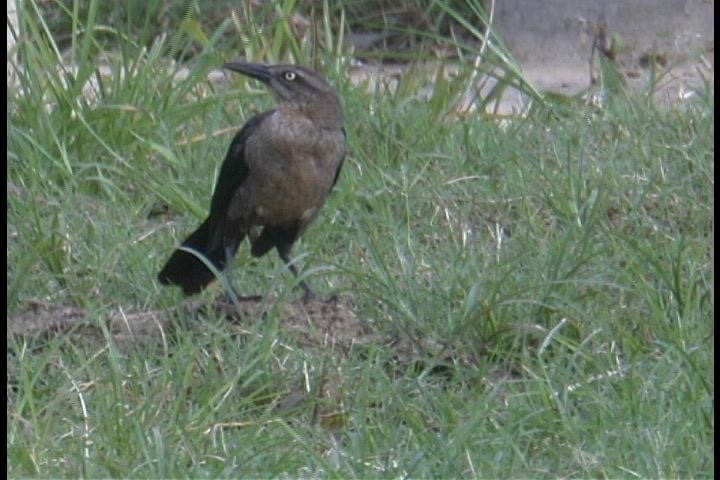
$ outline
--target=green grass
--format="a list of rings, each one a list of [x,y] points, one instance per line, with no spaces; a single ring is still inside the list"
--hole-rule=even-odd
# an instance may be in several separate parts
[[[408,477],[713,477],[713,253],[714,97],[710,89],[682,108],[656,108],[644,98],[615,93],[603,107],[539,108],[501,123],[484,115],[451,116],[455,88],[437,90],[429,104],[411,91],[365,93],[342,76],[344,62],[323,49],[316,56],[344,96],[350,152],[340,180],[323,213],[294,250],[310,282],[325,296],[340,292],[379,341],[353,347],[347,354],[302,346],[283,326],[281,308],[242,326],[251,332],[242,336],[225,318],[181,314],[160,340],[119,349],[108,332],[97,344],[74,342],[71,334],[8,339],[7,477]],[[191,77],[173,82],[166,53],[176,47],[159,41],[149,51],[120,38],[112,55],[91,35],[79,35],[74,52],[79,70],[63,73],[42,24],[19,47],[26,69],[8,95],[8,317],[28,310],[30,299],[87,309],[89,322],[102,326],[111,313],[169,309],[181,301],[179,292],[158,286],[154,276],[171,250],[205,215],[214,179],[233,133],[251,114],[272,105],[270,96],[251,93],[235,77],[230,88],[217,88],[204,77],[224,59],[215,36],[194,59]],[[273,254],[255,262],[243,246],[237,262],[237,289],[244,293],[277,293],[279,306],[301,294]],[[101,58],[109,58],[114,74],[103,81],[95,100],[88,100],[81,90]],[[415,346],[410,359],[399,354],[391,338]],[[287,399],[300,393],[308,400],[287,408]]]

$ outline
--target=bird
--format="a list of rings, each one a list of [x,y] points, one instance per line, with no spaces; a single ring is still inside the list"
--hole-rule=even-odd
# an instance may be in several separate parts
[[[341,100],[335,88],[318,72],[299,65],[254,63],[242,61],[224,63],[223,68],[253,78],[264,84],[277,100],[277,107],[251,117],[232,140],[218,175],[210,203],[209,214],[199,227],[182,242],[182,246],[173,252],[157,276],[160,284],[179,286],[186,297],[201,292],[216,278],[198,254],[220,271],[228,268],[242,241],[248,236],[253,257],[261,257],[274,248],[289,270],[295,275],[304,291],[303,300],[309,300],[317,297],[305,280],[300,278],[296,267],[289,257],[293,245],[317,217],[338,180],[347,151],[347,139]]]

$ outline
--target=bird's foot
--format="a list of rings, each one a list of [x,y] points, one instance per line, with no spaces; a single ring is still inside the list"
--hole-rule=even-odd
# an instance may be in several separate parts
[[[232,293],[227,291],[218,298],[225,303],[234,304],[236,300],[238,302],[258,302],[263,299],[263,295],[239,295],[233,289]]]
[[[302,281],[301,285],[304,291],[302,298],[303,303],[308,303],[313,302],[319,300],[319,298],[317,294],[308,286],[303,282]]]
[[[227,303],[234,304],[237,302],[258,302],[263,299],[263,295],[240,295],[235,288],[232,281],[232,270],[228,267],[224,274],[224,278],[220,280],[224,289],[224,293],[218,299]],[[226,256],[227,258],[226,263],[230,265],[234,252],[231,250],[226,250]]]

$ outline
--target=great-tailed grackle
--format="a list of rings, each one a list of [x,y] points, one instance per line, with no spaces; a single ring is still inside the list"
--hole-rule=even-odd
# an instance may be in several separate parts
[[[234,137],[220,171],[212,198],[208,218],[181,244],[205,256],[219,271],[228,266],[243,239],[249,235],[252,255],[259,258],[274,247],[290,270],[297,276],[298,272],[289,257],[292,245],[316,217],[338,178],[346,151],[346,139],[343,114],[339,97],[331,85],[319,74],[309,69],[294,65],[269,65],[240,62],[225,63],[224,68],[255,78],[266,85],[279,102],[277,108],[253,116]],[[200,292],[216,277],[196,255],[177,248],[158,275],[160,283],[180,286],[186,295]],[[300,280],[306,299],[315,296],[306,281]],[[252,237],[251,228],[263,227],[259,235]]]

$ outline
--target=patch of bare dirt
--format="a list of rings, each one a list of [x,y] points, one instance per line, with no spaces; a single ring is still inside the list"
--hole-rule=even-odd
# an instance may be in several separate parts
[[[68,341],[76,344],[106,346],[108,334],[119,351],[127,351],[131,345],[150,344],[163,338],[168,330],[175,326],[181,314],[202,317],[212,314],[226,318],[238,335],[251,335],[253,323],[264,320],[271,309],[281,308],[282,329],[294,346],[341,357],[345,355],[355,346],[374,344],[391,350],[395,362],[400,365],[419,365],[422,369],[428,357],[442,362],[473,365],[480,359],[464,356],[455,347],[430,338],[411,338],[394,334],[378,333],[354,312],[352,298],[344,295],[322,300],[304,301],[300,299],[282,304],[276,303],[271,299],[252,298],[240,301],[237,306],[223,300],[208,302],[200,300],[188,301],[172,309],[127,312],[120,308],[109,310],[103,326],[96,321],[97,312],[89,312],[85,309],[35,300],[27,301],[27,308],[23,313],[7,317],[7,338],[51,339],[58,335],[64,335]]]
[[[344,296],[334,296],[327,300],[316,300],[308,301],[298,300],[285,304],[282,316],[283,330],[293,337],[299,346],[306,347],[329,348],[334,351],[347,352],[352,346],[365,344],[379,340],[367,324],[360,319],[352,309],[352,299]],[[233,325],[239,333],[246,333],[247,319],[262,319],[273,305],[268,302],[258,301],[249,301],[239,302],[240,312],[233,304],[223,301],[215,301],[210,307],[218,313],[233,321]]]
[[[7,338],[18,337],[49,339],[58,334],[67,334],[75,340],[87,340],[96,341],[103,338],[102,329],[96,324],[88,319],[88,310],[80,308],[67,306],[36,300],[27,301],[28,308],[23,313],[7,317]],[[126,313],[121,309],[109,313],[106,325],[109,332],[120,347],[127,346],[129,342],[141,341],[159,336],[162,328],[169,320],[167,312],[159,311],[152,311],[132,313]]]
[[[132,343],[148,342],[160,338],[181,312],[195,316],[211,310],[229,319],[240,334],[248,333],[249,322],[261,320],[274,305],[270,302],[258,298],[240,301],[237,309],[232,303],[219,300],[209,303],[201,301],[187,301],[174,309],[127,312],[120,308],[108,312],[104,326],[118,347],[123,348]],[[287,331],[293,332],[300,346],[324,346],[331,345],[345,351],[355,344],[367,343],[374,337],[348,305],[348,298],[334,297],[325,301],[292,301],[283,306],[283,325]],[[102,328],[94,321],[88,320],[89,312],[84,309],[35,300],[27,301],[27,308],[23,313],[7,317],[7,338],[18,337],[50,338],[58,334],[66,334],[76,340],[98,340],[103,338]]]

